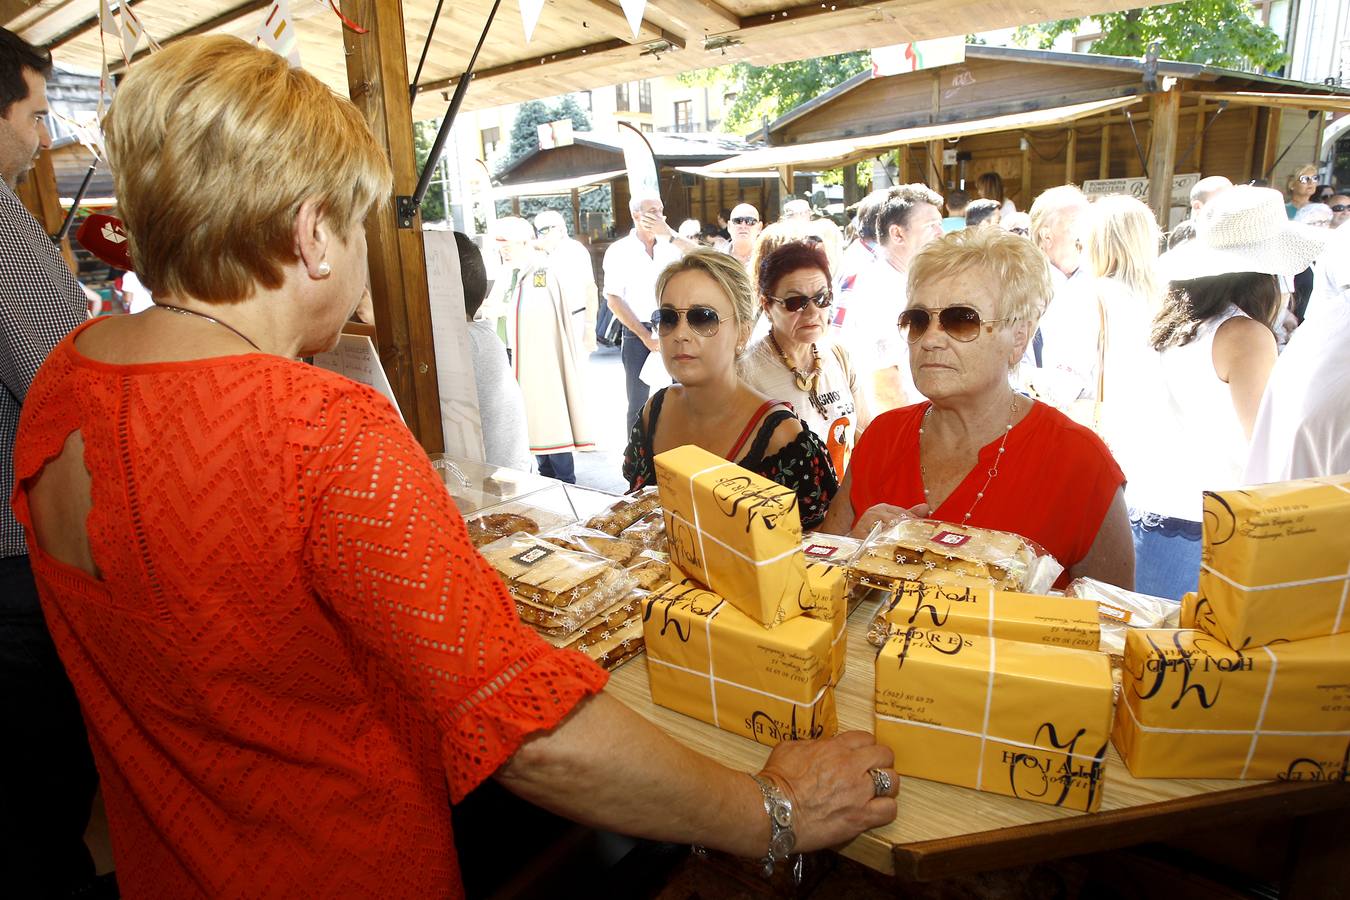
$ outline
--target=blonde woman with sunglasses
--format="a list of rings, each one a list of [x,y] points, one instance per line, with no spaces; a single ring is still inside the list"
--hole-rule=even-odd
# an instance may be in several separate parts
[[[1127,588],[1133,587],[1134,557],[1120,469],[1099,437],[1049,406],[1015,393],[1008,379],[1025,350],[1052,290],[1046,257],[1027,240],[998,229],[968,229],[932,242],[917,254],[909,270],[907,304],[897,324],[908,345],[911,370],[917,388],[927,401],[877,415],[862,434],[822,531],[864,535],[876,524],[918,515],[958,524],[1014,532],[1039,543],[1066,567],[1059,584],[1084,575]]]
[[[739,377],[736,362],[749,337],[755,308],[748,275],[735,257],[710,250],[696,250],[662,271],[654,287],[659,305],[653,319],[666,369],[677,384],[654,394],[633,425],[622,471],[632,491],[655,482],[653,456],[676,447],[692,443],[797,491],[802,524],[806,529],[819,526],[837,490],[837,478],[824,443],[785,402],[761,394]]]

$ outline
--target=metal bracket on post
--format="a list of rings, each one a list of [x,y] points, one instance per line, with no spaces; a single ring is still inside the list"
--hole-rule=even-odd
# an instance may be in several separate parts
[[[418,211],[418,204],[413,196],[399,194],[396,198],[396,213],[397,227],[403,229],[412,229],[414,221]]]

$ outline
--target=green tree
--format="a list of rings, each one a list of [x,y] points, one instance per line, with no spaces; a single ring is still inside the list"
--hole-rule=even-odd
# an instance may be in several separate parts
[[[870,54],[866,50],[848,53],[765,66],[757,66],[743,62],[682,74],[679,79],[686,84],[702,85],[731,83],[740,85],[736,100],[724,116],[724,130],[747,132],[758,126],[762,117],[774,118],[870,67]]]
[[[574,131],[590,131],[590,122],[587,113],[576,101],[572,95],[565,95],[552,105],[537,100],[527,101],[518,108],[511,130],[508,154],[498,169],[499,174],[539,148],[537,125],[566,119],[570,120]],[[546,208],[560,212],[570,228],[571,216],[570,196],[524,197],[519,205],[522,217],[531,219]],[[580,205],[581,210],[609,213],[613,207],[610,187],[606,185],[582,195]],[[497,201],[497,215],[510,215],[510,201]]]
[[[1142,56],[1153,41],[1160,42],[1162,58],[1243,70],[1276,70],[1287,62],[1279,35],[1253,18],[1254,8],[1248,0],[1183,0],[1177,3],[1103,14],[1090,18],[1101,27],[1102,36],[1091,44],[1090,53],[1135,57]],[[1073,18],[1020,28],[1016,39],[1023,44],[1035,43],[1046,49],[1062,34],[1075,32],[1085,19]]]
[[[421,215],[423,222],[437,222],[446,220],[447,216],[445,194],[440,185],[446,179],[447,168],[444,159],[439,161],[437,171],[420,208]],[[419,174],[425,165],[440,124],[440,120],[428,120],[414,123],[414,145],[416,162]]]

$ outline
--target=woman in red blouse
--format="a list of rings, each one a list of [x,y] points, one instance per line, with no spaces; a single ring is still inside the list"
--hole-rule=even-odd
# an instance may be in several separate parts
[[[1095,434],[1047,406],[1013,392],[1008,374],[1019,363],[1052,291],[1046,259],[1028,240],[994,228],[957,231],[923,248],[910,266],[908,304],[898,324],[910,345],[910,364],[917,388],[929,400],[876,417],[862,435],[822,530],[864,536],[874,525],[913,515],[1016,533],[1039,543],[1066,567],[1060,583],[1084,575],[1131,589],[1135,557],[1123,492],[1124,477],[1103,442]]]
[[[82,707],[102,782],[121,892],[128,897],[442,897],[462,894],[451,836],[450,806],[489,775],[529,800],[600,827],[668,841],[695,842],[754,857],[787,844],[766,815],[781,792],[792,801],[797,849],[831,846],[895,816],[890,752],[859,733],[774,749],[759,783],[679,745],[602,692],[606,675],[582,655],[553,649],[521,625],[502,584],[474,549],[438,476],[389,403],[363,386],[294,359],[332,346],[368,281],[364,218],[391,189],[389,166],[356,109],[283,58],[227,36],[185,38],[135,66],[103,124],[135,262],[157,305],[140,315],[86,322],[52,352],[26,397],[16,451],[15,513],[25,526],[45,615]]]

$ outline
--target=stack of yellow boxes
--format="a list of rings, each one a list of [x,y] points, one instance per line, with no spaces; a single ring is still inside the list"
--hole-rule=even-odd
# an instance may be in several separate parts
[[[1140,777],[1188,777],[1311,780],[1344,780],[1350,755],[1350,528],[1350,476],[1295,481],[1206,494],[1199,593],[1183,600],[1180,630],[1132,631],[1127,638],[1122,692],[1113,739],[1132,773]]]
[[[875,730],[878,741],[893,749],[897,772],[1078,810],[1095,811],[1102,801],[1105,758],[1111,725],[1113,690],[1108,659],[1097,651],[1099,632],[1097,604],[1093,601],[904,582],[887,616],[890,633],[876,661]]]
[[[644,604],[644,633],[653,701],[765,744],[833,735],[837,729],[833,690],[844,669],[846,606],[844,568],[808,562],[801,551],[802,534],[795,492],[692,445],[659,454],[654,460],[669,544],[671,582],[657,587]]]

